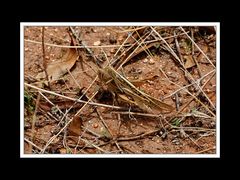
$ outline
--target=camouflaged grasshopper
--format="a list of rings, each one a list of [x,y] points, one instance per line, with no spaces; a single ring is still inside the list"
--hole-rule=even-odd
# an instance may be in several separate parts
[[[99,75],[100,79],[108,85],[110,90],[114,91],[120,98],[139,107],[140,108],[148,112],[154,113],[153,109],[161,112],[165,111],[169,112],[173,111],[173,107],[165,103],[164,103],[157,99],[141,91],[122,75],[115,70],[112,66],[108,66],[102,69],[99,69]]]

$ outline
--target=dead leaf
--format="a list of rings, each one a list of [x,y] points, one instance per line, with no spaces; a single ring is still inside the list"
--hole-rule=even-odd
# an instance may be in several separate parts
[[[50,81],[54,81],[57,80],[71,69],[75,63],[78,58],[78,54],[76,50],[77,49],[72,48],[68,48],[66,53],[61,59],[57,60],[54,62],[48,64],[47,67],[46,71],[47,71]],[[38,79],[46,78],[45,77],[45,72],[41,72],[35,77]]]
[[[80,136],[81,132],[82,121],[80,117],[79,116],[75,116],[74,118],[73,116],[73,120],[68,127],[69,135],[76,136]]]
[[[60,150],[59,148],[59,153],[62,154],[67,154],[67,150],[65,148],[61,148]]]
[[[184,56],[185,61],[185,65],[184,65],[186,69],[189,68],[190,68],[196,65],[191,55],[187,55],[189,56]]]

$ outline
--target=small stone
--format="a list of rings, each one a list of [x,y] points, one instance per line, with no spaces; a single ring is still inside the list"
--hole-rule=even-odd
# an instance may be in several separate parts
[[[115,49],[114,48],[110,50],[111,53],[115,53]]]
[[[98,128],[98,124],[96,123],[94,123],[93,126],[94,128]]]
[[[51,58],[49,56],[45,56],[45,59],[48,60]]]
[[[29,48],[25,48],[25,51],[29,51]]]
[[[172,142],[173,144],[177,145],[181,144],[180,143],[178,139],[174,139]]]
[[[206,89],[206,93],[210,93],[212,91],[210,89]]]
[[[93,45],[96,46],[98,46],[102,43],[100,41],[96,41],[96,43],[95,41]]]
[[[143,63],[147,63],[148,61],[148,59],[146,57],[143,61]]]
[[[58,29],[54,29],[54,32],[58,32]]]
[[[110,36],[110,35],[109,31],[107,34],[106,32],[106,36]]]
[[[155,64],[155,61],[151,58],[149,61],[150,66],[151,65]]]
[[[91,28],[92,32],[96,33],[98,31],[96,29],[92,29]]]
[[[171,70],[176,71],[177,71],[177,67],[175,66],[174,65],[171,69]]]

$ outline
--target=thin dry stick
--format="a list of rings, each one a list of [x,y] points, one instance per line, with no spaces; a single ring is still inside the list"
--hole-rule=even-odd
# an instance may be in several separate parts
[[[215,135],[217,133],[214,132],[212,132],[206,135],[201,135],[201,137],[200,137],[194,141],[196,141],[196,142],[205,137]]]
[[[38,146],[26,138],[23,139],[32,146],[33,146],[39,150],[42,151],[42,149]]]
[[[80,141],[80,137],[81,139],[82,137],[88,129],[87,130],[88,124],[86,128],[85,126],[85,129],[84,128],[83,126],[81,126],[82,130],[83,128],[84,130],[83,133],[79,136],[78,137],[78,141],[74,149],[75,153],[76,152]],[[96,136],[95,133],[94,135]],[[97,137],[99,137],[98,135]],[[88,130],[88,132],[89,132],[89,131]],[[92,133],[92,132],[91,131],[91,133]]]
[[[44,39],[44,35],[45,29],[46,28],[42,27],[42,45],[43,59],[43,67],[46,77],[47,82],[48,80],[48,86],[51,90],[50,84],[50,80],[47,72],[47,64],[45,54],[45,50]]]
[[[153,57],[152,53],[151,52],[148,47],[147,47],[145,43],[144,44],[143,42],[143,46],[141,46],[144,50],[148,56]],[[139,38],[139,39],[138,41],[133,35],[132,37],[139,45],[139,40],[140,40],[144,42],[144,41],[140,35],[139,34],[137,30],[134,31],[137,33],[137,34]]]
[[[35,129],[36,117],[37,119],[36,115],[39,105],[40,97],[41,97],[39,93],[38,94],[36,102],[35,109],[32,120],[32,124],[31,133],[32,131],[31,136],[31,141],[34,141],[35,134],[34,131]],[[30,149],[32,153],[32,144],[30,144]]]
[[[135,27],[132,29],[127,29],[121,28],[119,28],[124,30],[121,31],[114,31],[117,33],[123,33],[130,32],[142,29],[146,28],[146,26],[142,26],[142,27],[135,28]]]
[[[96,111],[101,121],[105,128],[106,130],[107,128],[107,130],[111,136],[111,138],[113,138],[113,134],[110,130],[108,126],[103,118],[101,114],[101,112],[99,112],[96,108]],[[124,151],[122,150],[117,142],[118,141],[114,141],[115,144],[121,153],[122,152]]]
[[[64,114],[58,106],[57,106],[53,103],[40,91],[39,92],[44,99],[48,102],[54,107],[57,108],[58,111],[63,115]]]
[[[194,99],[199,103],[209,112],[215,117],[216,115],[205,105],[199,100],[198,99],[198,98],[188,91],[189,90],[183,89],[185,92],[192,96],[193,99],[191,100],[195,100]],[[180,88],[183,88],[181,86],[174,82],[170,80],[162,69],[160,67],[160,70],[164,75],[166,79],[168,79],[169,82],[175,85]],[[186,108],[187,104],[186,106],[183,108]],[[180,110],[180,113],[182,110],[184,109]]]
[[[144,44],[144,40],[148,37],[149,37],[151,33],[140,43],[139,42],[139,41],[135,39],[132,35],[132,33],[131,33],[129,34],[128,35],[128,36],[122,44],[123,45],[124,45],[128,38],[131,37],[136,41],[136,42],[132,44],[129,48],[122,53],[118,58],[111,61],[111,64],[113,64],[119,59],[123,56],[124,56],[126,52],[127,52],[131,49],[136,45],[137,42],[138,44],[138,45],[133,52],[129,54],[127,58],[125,59],[123,63],[121,63],[119,67],[118,66],[117,70],[123,67],[121,66],[126,63],[129,59],[131,59],[133,54],[136,52],[140,45],[142,47],[141,43],[142,44]],[[120,49],[120,47],[115,54],[114,57],[115,57],[118,52]]]
[[[202,73],[199,65],[197,60],[196,59],[194,55],[194,45],[192,42],[192,57],[194,61],[197,66],[198,72],[200,77],[202,77]],[[193,40],[194,38],[194,34],[193,29],[191,29],[191,34]],[[202,82],[201,80],[200,83]]]
[[[186,103],[186,105],[179,111],[178,112],[178,113],[182,112],[195,98],[194,97],[190,100],[188,101],[190,102]],[[201,87],[204,88],[209,81],[214,77],[215,73],[205,82],[205,84]],[[201,92],[200,89],[196,94],[197,97]],[[215,117],[215,116],[214,115],[214,117]]]
[[[200,154],[211,150],[215,150],[216,148],[214,145],[213,147],[207,148],[207,149],[196,152],[196,154]]]
[[[149,34],[149,35],[146,36],[138,45],[134,50],[133,52],[129,54],[129,55],[120,65],[117,69],[117,70],[123,67],[121,66],[124,65],[132,56],[137,50],[140,46],[142,47],[143,42],[151,35],[153,31],[152,30]]]
[[[174,125],[171,126],[174,130],[171,131],[180,131],[182,129],[184,129],[184,131],[216,131],[216,129],[211,129],[196,127],[181,127],[173,126]],[[175,130],[175,129],[179,129],[179,130]]]
[[[128,46],[129,45],[124,45],[126,42],[130,37],[134,38],[136,42],[135,42],[126,50],[116,59],[114,61],[112,58],[111,63],[112,64],[113,64],[124,55],[125,55],[125,51],[126,52],[136,45],[136,43],[140,44],[139,43],[132,35],[133,34],[129,34],[120,47],[116,52],[113,57],[114,58],[120,50],[122,47]],[[144,46],[148,44],[149,43],[157,42],[159,41],[163,41],[160,39],[157,39],[153,40],[145,41],[145,44],[143,41],[143,44]],[[162,39],[168,39],[172,38],[177,37],[185,34],[183,32],[182,34],[171,36],[169,36]]]
[[[80,38],[76,33],[74,29],[70,26],[69,27],[69,28],[71,31],[73,35],[78,42],[79,45],[83,45],[87,51],[93,58],[95,62],[98,66],[100,66],[99,61],[99,59],[97,58],[89,47],[87,47],[86,43],[80,39]]]
[[[87,101],[82,100],[74,98],[69,97],[56,93],[52,91],[50,91],[43,89],[37,87],[26,83],[23,83],[27,86],[38,90],[43,92],[57,96],[70,100],[75,101],[81,103],[86,103]],[[126,108],[118,106],[115,106],[98,103],[90,102],[88,104],[90,105],[103,107],[117,109],[123,110],[126,109]]]
[[[45,153],[44,152],[49,145],[55,140],[53,139],[56,139],[63,130],[73,121],[73,118],[71,118],[59,132],[51,138],[49,140],[46,144],[44,148],[43,147],[43,151],[41,151],[41,153]],[[74,116],[77,116],[87,104],[91,101],[94,96],[95,98],[95,96],[97,92],[95,93],[94,93],[92,97],[86,102]],[[66,111],[65,116],[67,113]]]
[[[159,33],[152,27],[151,27],[154,31],[159,37],[159,38],[163,40],[163,41],[166,45],[168,47],[165,47],[172,55],[179,63],[182,67],[182,69],[181,69],[185,74],[186,78],[188,78],[190,82],[194,81],[194,78],[192,76],[187,70],[184,65],[182,60],[180,59],[179,58],[177,55],[170,46],[167,42],[168,41],[165,41]],[[198,88],[200,88],[199,85]]]
[[[79,83],[77,81],[69,70],[68,68],[67,70],[71,77],[74,81],[76,85],[77,85],[80,90],[81,88],[81,87]]]
[[[214,68],[216,68],[214,64],[212,62],[207,56],[201,49],[193,40],[186,32],[181,26],[180,28],[186,35],[191,41],[198,49],[204,56]]]
[[[144,113],[135,112],[127,111],[113,111],[110,113],[117,114],[132,115],[143,116],[156,118],[154,117],[160,117],[161,115],[150,114]]]
[[[177,59],[180,64],[184,67],[184,66],[179,58],[176,54],[172,49],[168,43],[167,43],[165,39],[163,39],[161,35],[152,27],[150,28],[154,31],[152,32],[155,32],[158,36],[166,45],[170,52],[175,58],[176,59]]]
[[[81,138],[81,140],[90,145],[101,151],[105,153],[111,153],[109,152],[105,150],[104,150],[98,146],[85,139]]]
[[[180,49],[179,43],[178,42],[177,37],[175,37],[175,42],[176,46],[180,59],[183,65],[183,60],[182,55]],[[176,33],[174,30],[174,36],[176,36]]]
[[[122,45],[109,45],[93,46],[87,46],[83,45],[81,46],[77,46],[61,45],[53,44],[49,43],[45,43],[45,45],[54,47],[63,48],[80,48],[85,49],[86,47],[91,48],[108,48],[119,47]],[[24,41],[31,43],[40,44],[41,44],[43,43],[38,41],[26,39]],[[130,45],[124,45],[127,46],[132,46]]]
[[[89,99],[82,107],[74,116],[75,116],[79,115],[83,108],[91,101],[92,101],[92,100],[98,92],[97,90],[92,96],[92,97],[89,98]]]
[[[183,64],[181,64],[181,60],[179,58],[176,54],[168,44],[161,36],[153,27],[151,27],[156,34],[162,39],[169,49],[170,53],[177,59],[182,66],[184,70],[184,73],[189,76],[186,77],[189,77],[189,80],[194,81],[194,79],[191,74],[187,71]],[[201,90],[201,91],[208,101],[213,108],[216,109],[214,105],[211,101],[206,94],[198,84],[196,84],[199,90]],[[196,98],[195,98],[198,102],[202,102],[201,101]],[[203,105],[203,103],[200,104],[204,106],[206,105]],[[188,93],[190,93],[189,91]]]
[[[216,72],[215,68],[214,70],[211,71],[207,73],[203,76],[197,80],[188,85],[182,87],[178,89],[169,95],[163,98],[164,99],[166,99],[172,96],[178,92],[184,89],[186,89],[186,88],[198,83],[199,82],[207,76],[211,74],[212,73]],[[202,88],[205,86],[200,87]]]
[[[64,45],[60,45],[48,43],[43,43],[47,46],[50,46],[60,48],[83,48],[83,49],[87,47],[90,48],[106,48],[121,47],[127,47],[132,46],[131,44],[121,45],[109,45],[93,46],[74,46]],[[28,39],[24,39],[25,42],[37,44],[42,44],[42,42],[37,41]],[[146,42],[144,43],[148,43],[160,41],[159,39],[157,40],[144,41]],[[175,36],[170,36],[165,38],[164,39],[174,38]],[[176,36],[181,36],[186,34],[184,33],[177,35]],[[187,33],[189,33],[188,30]]]
[[[112,136],[112,134],[109,130],[101,115],[99,111],[96,109],[96,111],[100,118],[106,129],[108,129],[109,132]],[[68,73],[70,74],[74,81],[81,90],[81,87],[73,76],[71,72],[69,71]],[[104,51],[104,53],[106,57],[107,58],[106,54],[105,53]],[[89,99],[88,96],[87,98]]]
[[[160,131],[160,129],[156,130],[155,130],[148,132],[147,132],[143,134],[138,135],[133,137],[122,137],[117,139],[117,141],[129,141],[133,140],[140,139],[148,135],[151,135]]]

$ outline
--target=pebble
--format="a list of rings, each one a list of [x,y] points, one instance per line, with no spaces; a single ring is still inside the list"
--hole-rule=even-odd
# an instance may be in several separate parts
[[[180,144],[179,140],[177,139],[175,139],[171,142],[176,145]]]
[[[49,56],[45,56],[45,59],[48,60],[51,58]]]
[[[94,123],[93,126],[94,128],[98,128],[98,124],[96,123]]]
[[[115,49],[114,48],[110,50],[111,53],[115,53]]]
[[[92,29],[92,32],[96,33],[98,31],[96,29]]]
[[[148,59],[146,57],[143,61],[143,63],[147,63],[148,61]]]
[[[157,143],[159,144],[161,141],[160,139],[157,139],[156,142]]]
[[[99,41],[95,41],[93,45],[96,46],[98,46],[102,43]]]
[[[106,32],[106,36],[110,36],[110,35],[109,31],[107,34]]]
[[[155,61],[151,58],[149,61],[150,66],[151,65],[155,64]]]
[[[29,48],[25,48],[25,51],[29,51]]]

